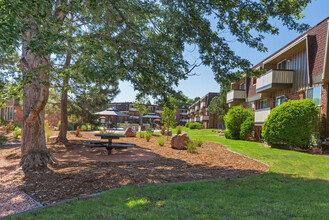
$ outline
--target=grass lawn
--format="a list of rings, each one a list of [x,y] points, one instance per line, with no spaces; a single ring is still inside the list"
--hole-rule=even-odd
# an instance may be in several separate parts
[[[263,219],[289,219],[293,218],[304,219],[328,219],[329,213],[329,157],[308,154],[285,150],[264,148],[263,144],[253,142],[229,140],[219,137],[210,130],[191,130],[183,128],[191,138],[215,142],[225,145],[231,150],[259,160],[271,166],[270,171],[260,176],[253,176],[242,179],[228,180],[221,180],[199,183],[190,183],[141,187],[128,187],[109,191],[99,196],[86,200],[74,201],[13,217],[13,219],[32,219],[36,218],[49,219],[177,219],[238,219],[242,218]]]

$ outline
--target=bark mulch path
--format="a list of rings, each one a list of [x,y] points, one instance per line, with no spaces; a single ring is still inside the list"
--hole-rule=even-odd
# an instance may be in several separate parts
[[[171,149],[169,141],[162,147],[157,144],[158,137],[152,136],[150,143],[140,138],[121,138],[118,142],[128,142],[135,143],[138,149],[144,152],[151,152],[155,155],[153,159],[141,161],[121,162],[90,162],[86,161],[81,163],[71,162],[58,162],[52,165],[47,168],[24,172],[20,171],[15,176],[15,182],[21,190],[29,195],[34,199],[44,205],[80,196],[99,192],[128,185],[137,185],[167,183],[190,181],[221,178],[239,178],[264,173],[270,168],[267,165],[227,150],[219,144],[209,142],[205,142],[201,148],[198,148],[196,153],[189,153],[185,150],[177,150]],[[81,150],[81,143],[86,140],[95,139],[95,134],[83,132],[81,138],[78,138],[73,135],[69,135],[70,144],[66,146],[62,145],[48,145],[48,147],[53,154],[59,158],[60,154],[70,154],[65,151],[71,151]],[[121,156],[119,151],[109,157]],[[11,155],[17,158],[19,155]]]
[[[18,168],[19,159],[20,159],[19,147],[14,145],[8,145],[6,146],[1,146],[0,149],[0,218],[9,215],[21,212],[32,209],[38,207],[38,205],[25,195],[21,192],[18,189],[13,182],[14,171]]]

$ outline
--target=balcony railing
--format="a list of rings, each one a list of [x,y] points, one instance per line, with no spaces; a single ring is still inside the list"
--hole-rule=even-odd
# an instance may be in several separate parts
[[[186,116],[188,113],[186,112],[180,112],[180,115]]]
[[[188,122],[190,120],[186,119],[180,119],[181,122]]]
[[[268,116],[270,114],[271,110],[270,108],[267,108],[263,109],[259,109],[255,111],[255,125],[263,125],[263,124]]]
[[[200,122],[200,118],[196,117],[194,118],[194,122]]]
[[[208,121],[209,120],[209,116],[201,116],[200,119],[200,121]]]
[[[201,102],[200,107],[202,109],[206,107],[206,103],[205,102]]]
[[[257,79],[256,86],[256,92],[266,92],[271,92],[287,88],[292,88],[293,82],[293,76],[294,72],[291,70],[269,70],[265,75],[261,76]]]
[[[160,110],[156,110],[155,113],[161,114],[165,111],[158,109]]]
[[[195,106],[195,111],[198,111],[199,110],[199,106]]]
[[[137,109],[132,107],[129,107],[129,111],[137,111]]]
[[[244,90],[232,90],[227,93],[227,103],[240,103],[245,101],[246,97],[246,91]]]

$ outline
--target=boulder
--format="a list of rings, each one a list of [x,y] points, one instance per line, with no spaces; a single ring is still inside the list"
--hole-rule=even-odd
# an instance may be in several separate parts
[[[164,132],[164,136],[172,136],[172,132],[169,130],[167,130]]]
[[[127,137],[136,137],[136,132],[133,128],[129,127],[124,131],[123,135],[125,135]]]
[[[178,135],[174,135],[171,139],[171,147],[175,149],[185,150],[187,148],[185,148],[187,144],[187,143],[192,142],[188,136],[185,132],[182,132],[182,133]]]
[[[48,142],[51,143],[55,143],[57,139],[57,136],[51,136],[50,138],[49,136]]]

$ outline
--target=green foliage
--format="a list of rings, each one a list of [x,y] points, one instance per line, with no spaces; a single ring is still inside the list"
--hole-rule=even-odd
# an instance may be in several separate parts
[[[46,142],[48,142],[50,137],[53,135],[53,132],[50,127],[52,125],[47,121],[45,121],[44,125],[46,140]]]
[[[164,125],[167,129],[172,128],[173,128],[176,123],[176,119],[175,121],[176,115],[176,111],[177,107],[171,102],[173,101],[170,101],[165,105],[163,113],[161,115]]]
[[[253,118],[254,117],[254,113],[249,109],[246,109],[241,106],[234,106],[229,110],[227,115],[224,118],[226,128],[230,131],[230,135],[227,136],[230,137],[233,139],[239,139],[240,137],[241,126],[244,122],[246,120],[249,118]]]
[[[7,143],[8,139],[6,136],[0,135],[0,146],[2,146],[6,141]]]
[[[16,127],[21,128],[22,128],[22,125],[19,123],[14,123],[15,127],[16,129]]]
[[[249,117],[241,124],[240,139],[243,140],[248,140],[249,138],[252,134],[254,126],[254,117]]]
[[[232,133],[228,130],[226,130],[225,132],[224,130],[224,134],[226,139],[238,139],[232,135]]]
[[[21,127],[19,127],[15,126],[13,131],[16,131],[21,130]]]
[[[67,127],[67,131],[72,131],[73,129],[73,128],[72,124],[68,123]],[[61,124],[61,122],[59,121],[57,126],[57,130],[60,130]]]
[[[11,132],[9,131],[14,131],[15,127],[14,123],[10,122],[7,122],[5,126],[5,129],[6,133]]]
[[[193,141],[189,142],[188,142],[185,147],[189,153],[196,153],[196,148],[197,150],[198,144],[195,142],[191,142]]]
[[[189,128],[192,129],[203,129],[204,127],[202,126],[204,125],[198,122],[193,122],[189,124]]]
[[[158,145],[160,146],[164,146],[165,142],[165,138],[164,137],[160,137],[158,140]]]
[[[139,132],[139,134],[140,138],[144,138],[145,136],[145,132]]]
[[[189,128],[190,124],[190,122],[186,122],[185,125],[186,128]]]
[[[312,134],[313,134],[320,120],[319,117],[319,111],[317,107],[313,101],[309,99],[303,100],[290,100],[275,108],[271,112],[264,123],[262,135],[267,143],[272,146],[276,147],[285,146],[294,146],[306,149],[310,147],[311,143]]]
[[[176,131],[178,135],[182,133],[182,126],[177,126],[176,129]]]
[[[14,132],[13,135],[15,139],[18,139],[19,136],[21,136],[21,130],[18,130]]]
[[[221,122],[224,122],[224,118],[227,113],[229,109],[229,107],[226,101],[227,93],[230,89],[230,83],[229,82],[225,83],[221,83],[221,89],[218,95],[211,99],[208,109],[211,114],[216,114]]]
[[[186,109],[194,103],[194,99],[191,99],[189,98],[180,91],[171,96],[170,99],[173,104],[174,105],[178,107],[176,108],[184,108]],[[166,101],[167,100],[159,100],[159,102],[157,104],[160,106],[164,106]]]
[[[165,126],[161,126],[161,132],[160,130],[161,135],[164,135],[167,128]]]
[[[153,129],[150,127],[146,129],[146,132],[149,133],[153,133]]]
[[[81,125],[81,131],[87,131],[88,130],[86,125],[82,124],[84,125]]]
[[[145,139],[148,143],[149,142],[152,136],[152,133],[148,132],[145,132]]]
[[[203,143],[203,141],[199,140],[195,140],[194,142],[197,147],[202,147]]]

